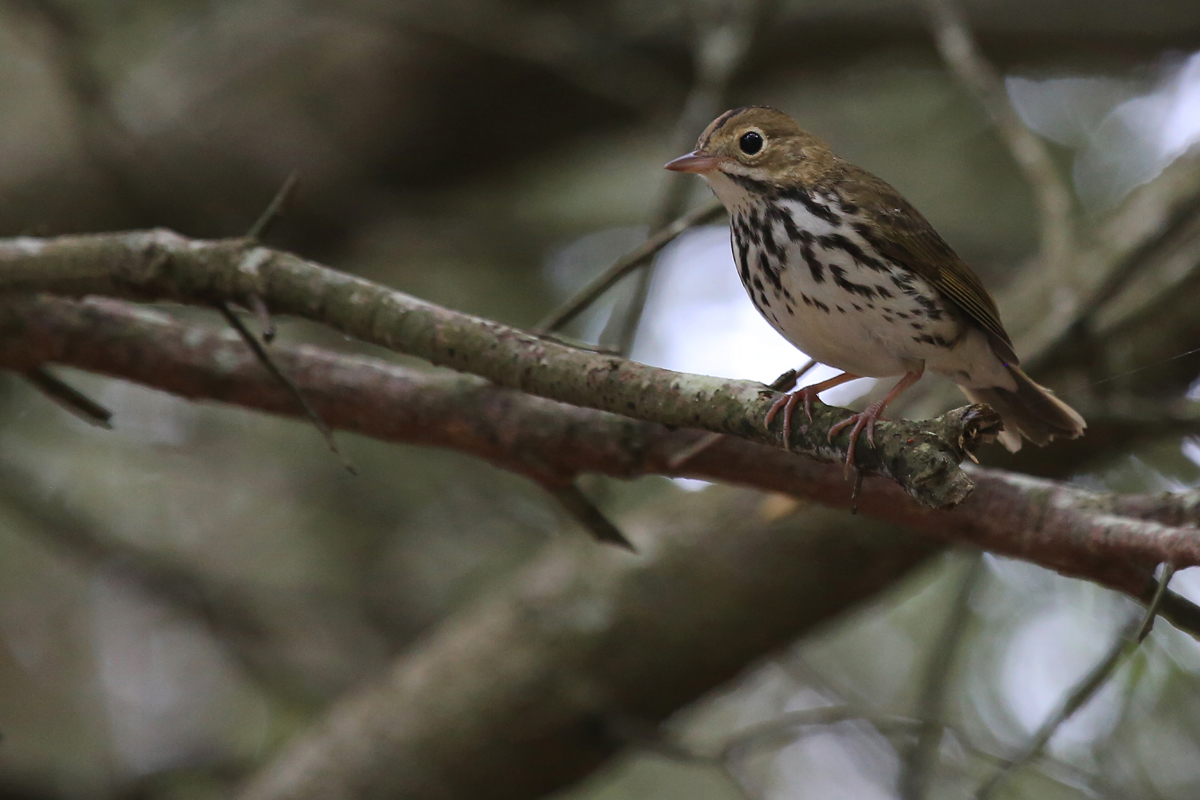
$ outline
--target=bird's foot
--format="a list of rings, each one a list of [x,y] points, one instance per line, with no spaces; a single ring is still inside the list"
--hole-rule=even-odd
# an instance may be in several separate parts
[[[855,469],[854,456],[859,435],[865,428],[870,446],[875,447],[874,433],[876,421],[882,418],[884,408],[920,379],[925,367],[921,365],[920,369],[908,371],[904,376],[888,393],[885,397],[872,404],[862,412],[853,414],[830,428],[828,438],[832,442],[833,437],[846,427],[852,425],[844,471],[844,475],[848,480],[851,469]]]
[[[833,438],[848,426],[852,426],[850,433],[844,472],[845,477],[849,478],[851,470],[855,468],[854,456],[859,436],[865,429],[869,445],[875,446],[874,434],[876,421],[882,418],[881,413],[886,403],[881,401],[871,405],[862,412],[852,414],[848,417],[832,426],[829,431],[828,440],[832,442]]]
[[[782,434],[784,449],[790,451],[792,413],[798,401],[803,398],[805,412],[809,422],[813,422],[812,403],[824,391],[860,377],[849,373],[845,373],[826,380],[785,394],[776,399],[765,418],[765,423],[768,428],[781,408],[784,412],[784,421]],[[795,375],[795,382],[816,363],[811,361]],[[786,372],[777,382],[783,380],[787,374]]]
[[[805,413],[810,423],[813,419],[812,412],[812,402],[817,396],[821,390],[820,385],[803,388],[781,396],[777,398],[767,413],[765,419],[765,423],[768,428],[775,417],[782,408],[783,412],[783,427],[782,436],[784,449],[790,451],[790,446],[793,412],[798,402],[803,399]]]

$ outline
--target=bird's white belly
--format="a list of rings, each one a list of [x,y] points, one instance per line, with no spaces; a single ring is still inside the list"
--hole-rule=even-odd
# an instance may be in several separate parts
[[[805,289],[793,289],[793,295],[808,298],[812,304],[801,303],[794,314],[782,312],[774,302],[763,311],[767,319],[788,341],[817,361],[863,377],[883,377],[902,374],[907,371],[904,359],[877,336],[869,320],[863,319],[863,315],[825,293],[818,291],[809,292]],[[827,313],[815,303],[830,309]]]
[[[867,304],[864,299],[832,286],[814,282],[811,277],[797,270],[790,270],[783,278],[784,285],[790,289],[791,301],[781,294],[783,302],[769,295],[767,304],[759,308],[768,320],[791,343],[818,361],[859,376],[882,377],[902,374],[918,365],[920,354],[905,346],[908,338],[902,330],[894,330],[882,320],[878,302]]]
[[[863,377],[888,377],[923,367],[926,362],[956,362],[952,354],[963,337],[959,323],[934,290],[910,272],[888,262],[847,225],[814,218],[802,208],[787,208],[792,224],[786,227],[778,220],[739,216],[735,218],[734,252],[743,284],[761,313],[786,339],[817,361]]]

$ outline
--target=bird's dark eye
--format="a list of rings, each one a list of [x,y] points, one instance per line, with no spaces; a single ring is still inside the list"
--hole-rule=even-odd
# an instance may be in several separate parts
[[[743,134],[739,140],[739,146],[742,151],[749,155],[753,155],[757,153],[762,149],[764,142],[762,135],[755,131],[750,131]]]

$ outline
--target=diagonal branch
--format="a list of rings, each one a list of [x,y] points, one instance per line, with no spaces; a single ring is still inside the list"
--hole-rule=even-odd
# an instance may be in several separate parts
[[[1073,277],[1074,235],[1075,229],[1071,190],[1060,174],[1045,143],[1024,124],[1008,100],[1002,78],[981,52],[970,30],[964,13],[956,0],[924,0],[938,49],[950,70],[976,97],[994,124],[1033,192],[1038,208],[1041,227],[1041,255],[1047,270],[1065,270],[1068,277]]]
[[[930,549],[878,524],[819,509],[773,522],[762,520],[758,497],[725,489],[677,498],[652,513],[621,521],[645,554],[637,557],[581,541],[556,543],[508,582],[430,632],[383,675],[347,693],[313,726],[299,735],[236,795],[241,800],[452,800],[541,797],[588,774],[626,743],[611,721],[632,718],[650,725],[734,675],[749,661],[807,631],[923,563]]]
[[[1104,659],[1096,664],[1093,668],[1041,725],[1031,740],[1017,757],[1006,764],[981,786],[975,796],[976,800],[988,800],[1011,775],[1038,757],[1063,724],[1092,699],[1101,688],[1149,634],[1167,591],[1167,586],[1174,572],[1174,565],[1166,564],[1154,595],[1145,613],[1131,622],[1110,649]]]
[[[700,17],[694,56],[696,80],[688,94],[672,135],[672,157],[690,148],[695,138],[726,104],[731,82],[750,52],[756,36],[776,10],[777,0],[727,0],[717,4],[695,4],[690,9]],[[632,295],[628,303],[615,309],[600,338],[600,344],[611,344],[616,351],[624,355],[631,353],[649,295],[654,263],[648,262],[636,268]],[[666,179],[663,193],[650,225],[652,233],[658,233],[683,212],[694,186],[691,176],[684,173],[671,173]]]
[[[713,221],[725,214],[724,206],[714,199],[680,217],[654,234],[639,246],[615,262],[578,292],[549,314],[539,325],[539,330],[550,332],[558,330],[573,320],[625,276],[642,266],[685,231],[692,227]]]
[[[540,399],[462,375],[416,371],[374,359],[336,354],[309,346],[279,346],[274,356],[331,426],[386,440],[451,448],[480,457],[545,485],[559,485],[586,471],[627,479],[653,474],[693,477],[785,493],[838,508],[848,508],[852,486],[842,479],[840,467],[795,457],[779,449],[725,436],[680,466],[673,456],[697,438],[696,433]],[[1049,480],[973,467],[968,471],[979,488],[958,510],[934,512],[921,507],[892,482],[871,480],[858,501],[864,514],[902,525],[936,539],[963,544],[1026,560],[1071,576],[1088,579],[1146,601],[1154,594],[1153,567],[1164,561],[1183,567],[1200,564],[1200,537],[1195,496],[1107,496]],[[230,334],[183,324],[117,301],[78,302],[39,297],[0,305],[0,366],[20,370],[29,361],[59,363],[132,380],[188,398],[215,400],[292,416],[298,413],[287,391],[265,375],[244,345]],[[1163,613],[1178,625],[1200,635],[1197,608],[1169,595]]]
[[[680,373],[564,346],[499,323],[450,310],[244,239],[203,241],[158,230],[43,239],[19,238],[0,242],[0,292],[14,295],[41,292],[75,296],[98,295],[209,305],[258,295],[272,310],[320,322],[348,335],[542,397],[676,427],[698,428],[775,446],[780,436],[766,426],[765,415],[777,395],[762,384]],[[867,473],[891,478],[923,504],[935,508],[953,507],[968,497],[973,483],[958,466],[963,457],[998,432],[999,418],[985,406],[966,406],[929,421],[879,423],[874,447],[860,441],[855,453],[856,463]],[[790,449],[824,461],[844,461],[849,437],[844,433],[830,440],[828,433],[845,412],[814,402],[812,423],[793,427]]]

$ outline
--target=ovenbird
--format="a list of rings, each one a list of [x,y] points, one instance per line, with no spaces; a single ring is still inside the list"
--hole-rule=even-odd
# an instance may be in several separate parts
[[[784,442],[788,442],[792,409],[801,398],[811,419],[811,400],[824,390],[857,378],[903,376],[885,397],[833,427],[829,438],[852,424],[847,468],[853,465],[854,448],[863,430],[874,445],[874,425],[888,404],[919,380],[926,368],[957,383],[972,402],[988,403],[1000,414],[1004,427],[999,439],[1011,452],[1019,449],[1022,437],[1042,446],[1057,437],[1077,438],[1086,427],[1083,417],[1023,373],[994,301],[982,283],[917,210],[886,182],[834,155],[828,146],[780,111],[766,107],[744,107],[726,112],[706,127],[694,151],[670,162],[667,169],[701,174],[729,212],[734,256],[742,283],[758,310],[783,337],[817,361],[842,370],[843,374],[779,398],[768,415],[767,424],[784,407]]]

